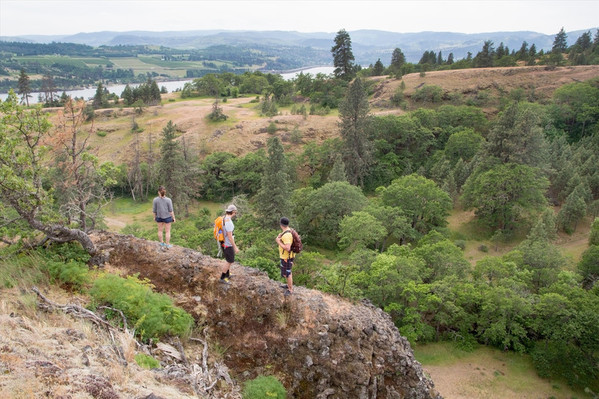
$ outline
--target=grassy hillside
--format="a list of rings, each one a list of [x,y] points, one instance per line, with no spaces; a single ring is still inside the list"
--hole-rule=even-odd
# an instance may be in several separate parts
[[[275,134],[282,138],[283,143],[289,144],[288,133],[297,126],[305,142],[313,141],[321,142],[328,138],[338,137],[338,115],[334,112],[326,116],[309,115],[305,118],[300,115],[291,115],[289,108],[280,108],[277,117],[260,117],[257,105],[251,102],[254,97],[232,99],[220,104],[229,118],[226,122],[212,123],[205,118],[211,111],[213,99],[189,99],[181,101],[177,92],[163,95],[162,105],[146,108],[142,115],[137,115],[132,108],[118,108],[96,111],[97,119],[86,127],[94,132],[89,143],[97,150],[101,160],[121,163],[126,159],[127,149],[135,136],[131,131],[132,121],[136,122],[143,131],[137,136],[141,143],[148,143],[151,135],[155,141],[169,120],[176,124],[181,135],[192,150],[200,154],[206,154],[223,149],[237,155],[242,155],[265,147],[269,135],[265,130],[273,121],[278,129]],[[583,81],[599,75],[599,66],[578,66],[553,68],[537,67],[495,68],[429,72],[422,76],[416,73],[407,75],[400,79],[384,77],[369,78],[373,85],[370,101],[371,113],[376,115],[399,114],[422,107],[437,107],[444,104],[469,104],[481,106],[490,116],[496,113],[503,101],[516,91],[523,91],[522,95],[542,102],[548,100],[555,89],[567,83]],[[417,101],[413,99],[414,93],[425,85],[440,87],[443,94],[439,101]],[[401,87],[403,81],[405,102],[401,107],[393,104],[392,98]],[[301,152],[301,146],[288,146],[288,150]],[[96,132],[107,132],[104,137],[97,136]]]

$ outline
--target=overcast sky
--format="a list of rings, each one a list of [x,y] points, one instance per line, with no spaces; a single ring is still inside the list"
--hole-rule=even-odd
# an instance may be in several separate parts
[[[336,32],[342,28],[351,31],[361,29],[373,29],[397,32],[445,31],[467,33],[478,33],[500,31],[532,31],[548,34],[556,34],[562,26],[568,31],[599,27],[599,0],[545,0],[541,1],[509,0],[500,1],[484,0],[457,1],[445,0],[396,1],[316,0],[279,0],[275,1],[253,0],[238,1],[220,0],[42,0],[0,0],[0,36],[14,36],[32,34],[72,34],[82,32],[142,30],[153,31],[172,31],[214,29],[237,30],[288,30],[304,32]]]

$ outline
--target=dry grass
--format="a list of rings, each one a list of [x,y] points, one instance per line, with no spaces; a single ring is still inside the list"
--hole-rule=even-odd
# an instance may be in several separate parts
[[[136,345],[128,334],[120,333],[111,335],[87,322],[77,320],[60,312],[45,313],[37,309],[35,297],[30,294],[22,294],[20,289],[0,289],[0,399],[60,398],[87,399],[94,397],[93,392],[103,391],[102,397],[108,398],[110,392],[123,398],[144,397],[153,394],[163,397],[190,398],[195,397],[157,379],[156,375],[139,368],[134,361]],[[57,303],[76,302],[85,305],[83,298],[72,297],[63,291],[55,288],[47,288],[45,294]],[[116,348],[123,354],[127,364],[118,359]]]

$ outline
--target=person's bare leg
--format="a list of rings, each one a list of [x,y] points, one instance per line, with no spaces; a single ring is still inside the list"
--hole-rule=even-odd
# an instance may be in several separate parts
[[[230,269],[230,267],[232,264],[225,261],[224,261],[222,266],[221,269],[221,273],[226,274]]]
[[[286,279],[287,279],[287,283],[288,289],[290,292],[293,292],[293,287],[292,274],[289,274]]]
[[[159,242],[162,243],[163,241],[163,233],[164,223],[158,222],[158,234]]]
[[[165,223],[165,232],[166,238],[165,238],[167,246],[168,245],[170,244],[171,232],[171,223]]]

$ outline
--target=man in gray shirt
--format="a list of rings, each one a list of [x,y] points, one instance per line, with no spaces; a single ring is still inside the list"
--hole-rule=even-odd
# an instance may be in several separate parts
[[[234,226],[232,219],[237,213],[237,209],[235,205],[232,204],[227,207],[225,216],[223,221],[223,225],[225,233],[224,236],[223,251],[226,261],[221,270],[220,282],[229,284],[230,270],[231,265],[234,263],[235,258],[235,254],[239,252],[239,250],[235,242],[233,234]]]

